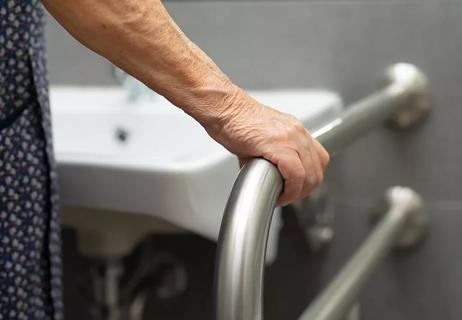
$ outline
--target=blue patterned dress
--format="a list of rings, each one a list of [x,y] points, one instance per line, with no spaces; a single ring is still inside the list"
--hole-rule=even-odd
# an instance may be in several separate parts
[[[0,0],[0,320],[29,319],[62,319],[61,253],[57,195],[58,195],[55,165],[52,152],[48,90],[44,52],[43,27],[44,18],[40,2],[36,0]]]

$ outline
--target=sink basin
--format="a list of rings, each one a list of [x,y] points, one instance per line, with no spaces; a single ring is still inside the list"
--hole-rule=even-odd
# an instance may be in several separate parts
[[[61,200],[64,205],[135,213],[157,217],[185,229],[212,239],[217,239],[223,210],[233,183],[238,173],[238,163],[236,158],[207,135],[199,124],[161,97],[128,103],[125,89],[119,88],[51,87],[51,102],[55,149],[59,170],[61,189]],[[308,129],[313,129],[332,118],[342,107],[341,101],[335,93],[321,90],[250,91],[249,93],[260,101],[299,118]]]

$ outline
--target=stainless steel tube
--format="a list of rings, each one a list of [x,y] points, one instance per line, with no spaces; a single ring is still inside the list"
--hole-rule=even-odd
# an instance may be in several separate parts
[[[282,179],[277,168],[269,162],[262,160],[260,161],[253,161],[243,168],[235,184],[234,190],[238,188],[239,192],[232,192],[228,202],[222,224],[218,245],[218,261],[216,275],[216,283],[218,295],[217,305],[218,319],[262,319],[262,281],[265,257],[266,245],[269,229],[276,200],[282,189]]]
[[[216,320],[262,320],[262,297],[265,249],[272,216],[276,200],[282,189],[283,181],[276,167],[266,160],[254,159],[243,167],[234,185],[225,210],[219,238],[215,276]],[[427,83],[425,76],[414,66],[407,64],[397,64],[389,69],[388,73],[390,84],[385,88],[348,108],[335,119],[313,132],[313,136],[323,144],[332,155],[352,141],[361,136],[370,129],[387,120],[394,119],[397,125],[405,127],[419,120],[428,108]]]
[[[421,228],[424,226],[423,222],[423,206],[420,197],[410,189],[401,187],[395,187],[388,190],[387,195],[387,200],[389,207],[381,221],[373,232],[330,284],[303,314],[299,319],[302,320],[342,320],[355,302],[361,289],[369,277],[389,251],[392,246],[398,244],[404,233],[413,233],[415,228]]]

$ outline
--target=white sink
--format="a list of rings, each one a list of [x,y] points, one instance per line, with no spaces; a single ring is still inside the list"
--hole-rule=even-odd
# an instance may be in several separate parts
[[[162,98],[132,103],[127,102],[125,91],[121,88],[97,88],[51,87],[51,98],[56,156],[58,161],[61,187],[61,200],[64,205],[137,213],[158,217],[180,227],[213,239],[217,238],[222,215],[230,190],[238,172],[238,163],[235,157],[208,136],[198,123]],[[337,94],[322,90],[300,91],[250,91],[251,95],[266,104],[298,117],[308,129],[313,129],[332,118],[343,106]]]

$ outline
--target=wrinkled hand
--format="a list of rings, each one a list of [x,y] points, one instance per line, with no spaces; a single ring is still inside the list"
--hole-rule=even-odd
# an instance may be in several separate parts
[[[329,155],[319,142],[315,140],[298,120],[294,116],[277,111],[261,104],[241,91],[232,98],[227,100],[230,106],[224,109],[220,117],[220,126],[204,126],[211,136],[230,151],[238,156],[241,166],[252,158],[261,157],[271,162],[277,166],[284,179],[284,186],[283,191],[278,201],[278,205],[283,206],[305,197],[317,186],[323,181],[323,172],[329,161]]]

